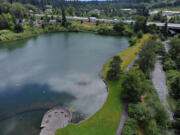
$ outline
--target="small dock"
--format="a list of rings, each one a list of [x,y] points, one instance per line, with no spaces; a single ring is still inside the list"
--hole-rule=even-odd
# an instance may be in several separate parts
[[[42,120],[41,126],[41,130],[40,135],[54,135],[56,130],[62,128],[66,126],[71,122],[72,118],[72,113],[68,110],[60,107],[56,107],[46,112]]]

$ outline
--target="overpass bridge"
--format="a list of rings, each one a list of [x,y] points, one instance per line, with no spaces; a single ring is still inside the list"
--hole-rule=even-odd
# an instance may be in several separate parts
[[[180,30],[180,24],[170,23],[169,22],[167,27],[169,28],[167,29]],[[162,27],[166,26],[165,25],[165,23],[152,22],[148,22],[147,25],[154,24],[157,26]]]

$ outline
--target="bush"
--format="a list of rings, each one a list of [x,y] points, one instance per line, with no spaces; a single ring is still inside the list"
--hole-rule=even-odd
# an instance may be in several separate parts
[[[171,90],[170,91],[170,95],[176,99],[180,99],[180,75],[178,75],[173,79],[174,80],[170,82],[170,86]]]
[[[111,81],[119,80],[120,75],[121,71],[120,65],[122,62],[121,58],[118,56],[114,56],[112,62],[110,64],[110,68],[108,72],[107,73],[107,79]]]
[[[139,57],[138,62],[140,70],[147,75],[148,78],[150,74],[150,72],[154,67],[155,62],[156,58],[156,46],[157,48],[156,44],[157,44],[156,40],[150,39],[146,42],[145,42],[139,54]]]
[[[176,63],[170,58],[166,59],[163,63],[163,69],[166,71],[176,69]]]
[[[156,54],[158,54],[162,56],[166,55],[165,54],[165,48],[163,44],[161,43],[163,42],[157,42],[156,47]]]
[[[121,33],[125,30],[124,25],[124,23],[120,22],[115,24],[114,24],[113,28],[116,32]]]
[[[139,39],[142,38],[143,34],[142,30],[141,32],[140,30],[137,34],[137,36]]]
[[[108,34],[113,33],[113,32],[112,28],[106,27],[102,27],[98,29],[98,33],[101,34],[106,34],[104,35]]]
[[[99,21],[96,21],[96,26],[97,26],[101,23]]]
[[[19,33],[23,31],[24,30],[22,24],[19,23],[15,25],[14,30],[16,33]]]
[[[144,126],[148,124],[148,123],[153,117],[153,115],[150,109],[151,108],[146,107],[146,105],[139,103],[137,104],[129,104],[128,109],[128,115],[132,118],[136,119],[140,125]]]
[[[122,95],[124,100],[128,100],[134,102],[138,101],[141,94],[142,94],[141,83],[140,77],[137,75],[135,71],[131,71],[127,73],[122,83]]]
[[[128,120],[127,120],[124,126],[122,133],[122,135],[137,135],[137,129],[138,125],[137,127],[137,121],[135,119],[131,118]]]
[[[129,37],[129,38],[133,36],[134,33],[132,29],[126,29],[123,31],[123,35]]]
[[[129,39],[130,46],[131,46],[135,45],[138,40],[136,36],[134,36]]]

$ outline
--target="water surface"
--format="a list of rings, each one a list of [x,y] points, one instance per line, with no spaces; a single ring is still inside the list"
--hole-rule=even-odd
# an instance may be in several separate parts
[[[87,118],[97,111],[105,102],[107,95],[107,91],[105,85],[99,75],[104,63],[115,54],[127,48],[129,44],[126,38],[120,37],[106,36],[84,33],[57,33],[53,34],[47,34],[25,40],[8,43],[1,43],[0,56],[0,135],[38,135],[40,123],[44,112],[55,106],[62,106],[83,114]]]

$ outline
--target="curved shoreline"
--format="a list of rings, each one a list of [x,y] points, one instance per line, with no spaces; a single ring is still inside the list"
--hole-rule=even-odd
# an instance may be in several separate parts
[[[106,85],[108,89],[108,95],[104,105],[95,113],[92,116],[85,120],[77,124],[70,124],[64,128],[60,129],[57,130],[55,135],[68,135],[66,134],[73,135],[79,135],[83,134],[92,135],[92,134],[97,135],[107,135],[115,134],[117,130],[119,122],[120,121],[122,116],[122,112],[124,104],[120,98],[119,100],[119,96],[121,89],[118,87],[121,87],[120,84],[122,80],[116,82],[112,82],[105,80],[107,71],[109,67],[108,66],[112,58],[111,59],[107,61],[104,65],[102,69],[101,78],[104,79]],[[145,34],[142,39],[134,46],[129,47],[123,51],[115,55],[121,56],[120,57],[122,58],[123,62],[121,66],[124,71],[131,63],[135,58],[141,47],[148,38],[152,35],[149,34]]]

